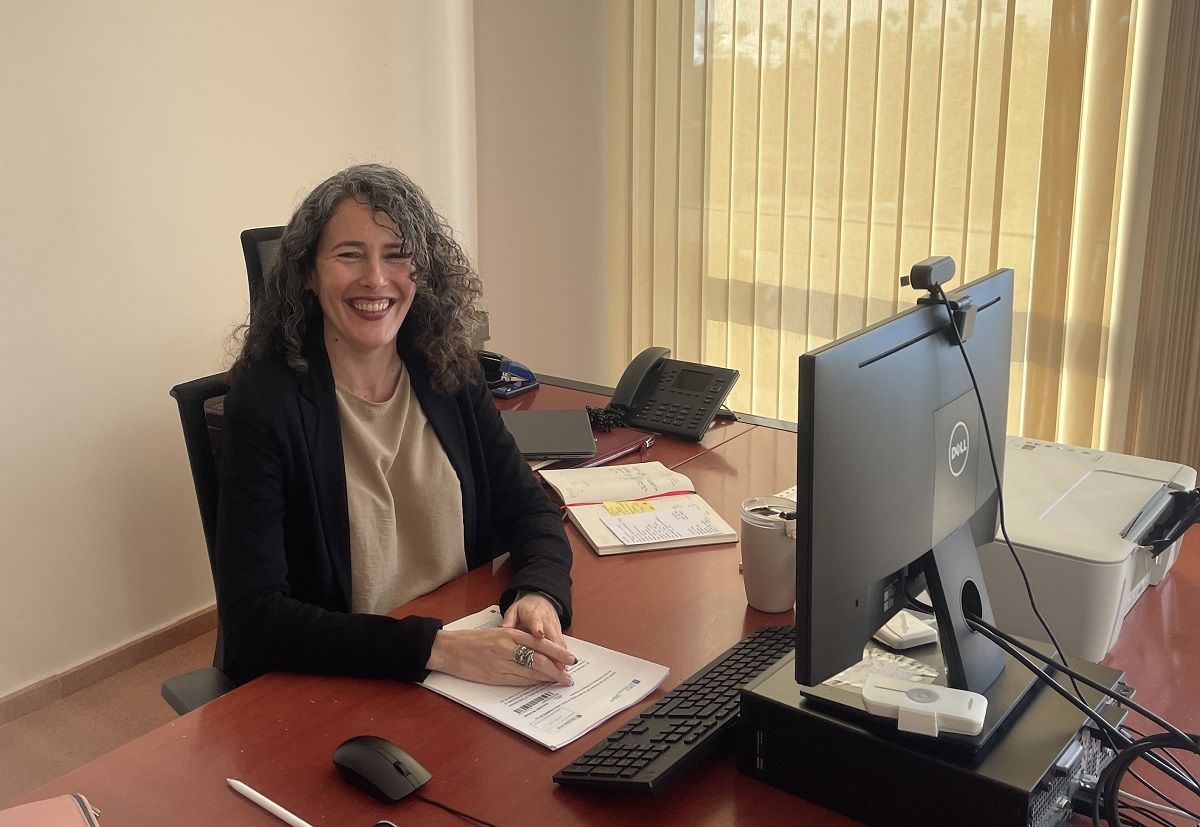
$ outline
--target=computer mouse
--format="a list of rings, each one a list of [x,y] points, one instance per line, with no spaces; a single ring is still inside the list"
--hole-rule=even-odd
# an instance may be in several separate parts
[[[366,735],[360,735],[347,740],[338,747],[333,756],[333,761],[341,776],[351,784],[385,803],[396,802],[413,792],[430,780],[431,774],[400,747],[381,737]]]

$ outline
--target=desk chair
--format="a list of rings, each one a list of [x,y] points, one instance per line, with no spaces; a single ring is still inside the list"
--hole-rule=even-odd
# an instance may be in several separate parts
[[[251,312],[262,294],[265,283],[265,277],[271,273],[279,254],[281,237],[285,228],[281,226],[273,227],[254,228],[245,230],[240,235],[241,243],[246,263],[250,297]]]
[[[223,395],[229,390],[227,374],[217,374],[177,385],[170,392],[177,402],[211,567],[215,565],[215,538],[219,484],[218,471],[204,412],[204,404],[208,399]],[[217,637],[213,666],[171,677],[162,683],[161,695],[177,713],[184,714],[233,689],[235,685],[222,670],[225,659],[225,652],[218,618]]]

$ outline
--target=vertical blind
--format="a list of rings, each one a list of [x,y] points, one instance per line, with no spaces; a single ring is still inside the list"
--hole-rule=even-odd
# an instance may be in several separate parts
[[[1165,23],[1164,82],[1154,161],[1138,323],[1130,383],[1128,415],[1122,435],[1129,453],[1175,459],[1200,469],[1200,335],[1196,334],[1200,311],[1200,3],[1175,2]]]
[[[1095,445],[1108,361],[1115,237],[1120,201],[1132,31],[1131,0],[1099,4],[1020,0],[660,0],[621,5],[612,17],[613,57],[628,62],[611,76],[625,85],[615,99],[615,119],[623,128],[611,160],[623,182],[611,191],[626,205],[628,220],[615,226],[614,290],[623,307],[620,351],[631,354],[650,344],[670,346],[678,357],[738,368],[743,374],[730,400],[734,408],[790,421],[796,417],[797,356],[913,304],[917,295],[898,280],[914,263],[930,255],[952,255],[959,269],[954,286],[1005,266],[1015,270],[1016,292],[1009,432]]]

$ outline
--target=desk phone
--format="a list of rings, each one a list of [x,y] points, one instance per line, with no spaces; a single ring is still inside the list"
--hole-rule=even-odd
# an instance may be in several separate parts
[[[641,352],[625,370],[614,392],[611,405],[627,408],[626,423],[630,427],[662,433],[692,441],[701,439],[738,378],[740,374],[735,370],[668,358],[670,350],[664,347],[650,347]]]

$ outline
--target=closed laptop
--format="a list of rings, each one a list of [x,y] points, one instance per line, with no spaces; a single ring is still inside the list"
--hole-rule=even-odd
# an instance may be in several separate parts
[[[505,425],[514,437],[523,456],[530,460],[571,459],[585,459],[595,456],[596,446],[587,412],[581,409],[564,409],[560,410],[520,410],[500,411]]]

